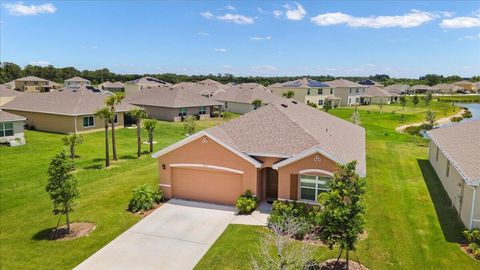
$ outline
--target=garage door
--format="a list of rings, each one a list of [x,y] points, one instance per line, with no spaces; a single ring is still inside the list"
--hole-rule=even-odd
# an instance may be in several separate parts
[[[204,201],[209,202],[227,204],[235,204],[238,197],[242,192],[242,175],[238,174],[221,172],[217,171],[185,168],[172,168],[172,187],[173,197],[183,199]]]

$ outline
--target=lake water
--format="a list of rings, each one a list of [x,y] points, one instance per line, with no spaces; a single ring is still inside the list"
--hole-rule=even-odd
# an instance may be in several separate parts
[[[462,121],[458,122],[452,122],[439,125],[439,128],[450,126],[453,126],[462,123],[478,120],[480,120],[480,103],[464,103],[466,104],[460,103],[459,103],[454,104],[458,107],[466,107],[472,114],[472,118],[464,118]],[[428,138],[428,135],[424,129],[420,133],[424,138]]]

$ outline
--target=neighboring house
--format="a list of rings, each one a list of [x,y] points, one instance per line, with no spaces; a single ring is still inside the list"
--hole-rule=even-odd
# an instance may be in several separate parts
[[[476,82],[474,85],[475,92],[476,90],[479,94],[480,92],[480,82]]]
[[[126,96],[137,93],[138,92],[144,89],[147,89],[157,87],[171,86],[171,84],[162,80],[157,79],[152,77],[141,77],[143,78],[136,79],[125,83],[125,92]]]
[[[12,146],[16,146],[25,144],[24,131],[24,122],[26,118],[21,116],[9,113],[4,111],[0,109],[0,143],[8,143]]]
[[[52,85],[50,85],[50,81],[34,76],[29,76],[25,77],[14,80],[14,89],[19,91],[26,92],[48,92],[52,89]]]
[[[442,84],[438,84],[432,87],[435,91],[444,94],[453,94],[463,90],[465,90],[461,87],[453,84],[449,84],[443,83]]]
[[[26,93],[18,91],[17,90],[13,90],[4,85],[0,85],[0,106],[2,106],[7,103],[13,100],[17,97],[22,95]]]
[[[434,91],[434,88],[431,87],[426,85],[415,85],[411,87],[409,91],[414,94],[425,94],[425,93]]]
[[[64,87],[67,88],[75,87],[86,86],[91,85],[91,81],[77,76],[72,78],[71,78],[64,81]]]
[[[302,78],[297,80],[274,84],[267,87],[275,94],[279,96],[282,96],[291,90],[294,94],[293,99],[306,104],[311,103],[315,104],[319,107],[323,107],[323,106],[328,99],[336,101],[337,99],[332,98],[336,95],[334,88],[330,86],[325,83],[321,82],[311,79],[306,78]],[[339,104],[334,104],[331,106],[335,106]]]
[[[367,86],[375,86],[383,89],[384,85],[380,83],[370,79],[366,79],[361,81],[360,80],[359,84]]]
[[[334,89],[334,96],[340,98],[339,105],[342,106],[348,106],[357,105],[361,104],[362,100],[362,96],[364,96],[365,92],[366,86],[344,79],[335,79],[337,80],[329,81],[325,82],[328,86]]]
[[[480,228],[480,125],[480,121],[473,121],[451,126],[432,130],[427,132],[430,138],[429,157],[430,162],[441,181],[444,188],[448,194],[464,225],[469,229],[476,228]]]
[[[152,155],[158,159],[160,187],[168,198],[178,198],[226,204],[234,204],[239,195],[249,190],[262,200],[298,200],[315,204],[318,194],[329,189],[329,184],[336,169],[336,163],[344,164],[353,160],[357,161],[357,171],[362,177],[366,175],[365,146],[365,132],[363,128],[294,100],[286,100],[279,102],[275,102],[215,127],[194,134]]]
[[[223,92],[229,87],[224,85],[213,80],[208,79],[196,83],[192,82],[182,82],[174,85],[175,88],[195,94],[200,95],[204,97],[209,98],[217,94],[218,93]]]
[[[80,133],[101,130],[104,128],[104,121],[94,116],[94,114],[97,110],[105,107],[104,100],[111,94],[104,92],[94,92],[84,87],[82,87],[77,90],[68,89],[70,90],[57,91],[46,93],[38,93],[26,94],[19,97],[3,106],[2,110],[22,116],[27,118],[26,123],[30,128],[49,132],[62,133]],[[116,122],[119,127],[124,127],[124,113],[136,107],[123,102],[116,107]]]
[[[363,100],[362,104],[385,104],[396,103],[399,98],[401,96],[395,93],[391,93],[381,88],[374,86],[368,86],[366,89],[365,93],[365,97],[362,98]]]
[[[107,91],[114,92],[123,92],[125,87],[125,86],[122,82],[118,81],[113,83],[108,81],[101,84],[100,83],[100,88]]]
[[[390,85],[383,88],[385,90],[392,94],[396,94],[400,95],[404,94],[408,94],[410,90],[410,85],[406,84],[392,84],[394,85]]]
[[[462,88],[467,91],[472,92],[476,91],[475,90],[475,84],[469,81],[464,80],[462,81],[461,81],[453,83],[453,84]]]
[[[236,113],[240,114],[244,114],[259,108],[252,104],[255,100],[262,100],[260,107],[276,101],[285,100],[285,98],[279,96],[274,94],[268,89],[262,85],[254,83],[245,83],[232,86],[226,90],[213,96],[213,99],[223,104],[222,110]]]
[[[160,87],[145,89],[135,94],[127,95],[125,101],[137,106],[144,108],[150,118],[167,121],[181,121],[188,116],[197,116],[199,120],[209,119],[215,108],[221,107],[221,103],[215,101],[179,88],[172,86],[167,86],[165,87]]]

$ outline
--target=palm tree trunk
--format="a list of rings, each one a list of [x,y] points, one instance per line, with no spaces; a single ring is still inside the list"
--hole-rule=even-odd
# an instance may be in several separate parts
[[[141,120],[139,119],[138,118],[136,122],[137,126],[137,156],[140,157],[141,155],[141,126],[140,128],[141,124]]]
[[[68,206],[66,209],[66,221],[67,229],[67,233],[70,232],[70,224],[69,215]]]
[[[70,146],[70,155],[71,159],[74,159],[75,157],[75,145],[73,142]]]
[[[114,124],[115,112],[114,114],[111,125],[112,131],[112,148],[113,158],[116,162],[117,158],[116,146],[115,135],[115,122]]]
[[[105,141],[106,153],[105,166],[108,167],[109,167],[110,163],[109,158],[109,147],[108,130],[108,123],[106,119],[105,130]]]
[[[153,151],[153,130],[150,130],[149,132],[149,136],[150,150],[149,148],[151,154]]]

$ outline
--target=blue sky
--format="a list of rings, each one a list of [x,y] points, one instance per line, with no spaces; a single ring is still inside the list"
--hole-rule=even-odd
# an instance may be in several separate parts
[[[117,73],[159,73],[170,72],[185,74],[231,73],[235,75],[257,75],[264,76],[287,75],[318,75],[351,76],[384,73],[397,77],[416,77],[429,73],[448,75],[456,74],[467,77],[480,74],[480,1],[400,1],[396,2],[378,1],[190,1],[71,1],[65,2],[47,1],[1,2],[1,61],[11,61],[23,66],[30,63],[43,65],[72,66],[82,69],[108,68]]]

